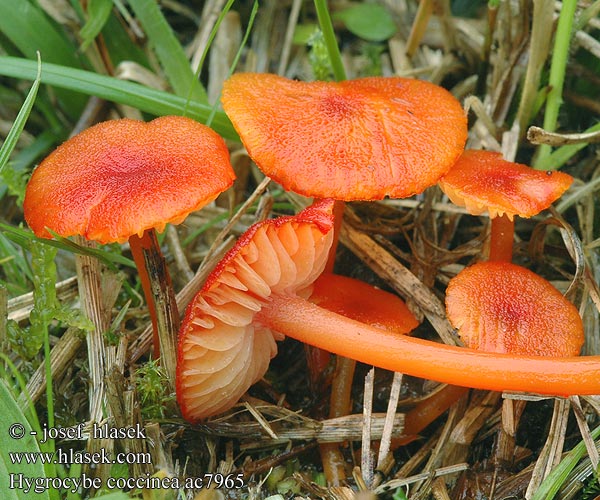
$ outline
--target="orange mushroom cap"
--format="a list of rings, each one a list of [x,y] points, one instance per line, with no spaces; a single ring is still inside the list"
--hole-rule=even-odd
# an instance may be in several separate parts
[[[468,347],[489,352],[525,355],[565,357],[578,355],[584,342],[583,324],[576,307],[548,282],[528,269],[506,262],[495,261],[478,263],[463,270],[450,281],[446,293],[446,303],[448,318]]]
[[[436,183],[451,167],[463,150],[467,135],[467,121],[461,105],[447,90],[428,82],[396,77],[375,77],[337,82],[300,82],[269,74],[240,73],[234,75],[224,83],[222,98],[223,106],[251,156],[264,173],[289,190],[311,197],[331,197],[343,201],[380,199],[386,196],[401,198],[413,195]]]
[[[323,308],[341,315],[372,326],[378,328],[402,334],[408,333],[417,327],[419,323],[403,301],[397,296],[358,280],[348,277],[327,273],[321,275],[314,283],[313,291],[310,297],[310,301]]]
[[[572,177],[562,172],[540,171],[522,164],[505,161],[500,153],[476,150],[467,150],[460,157],[454,166],[439,180],[439,186],[456,205],[465,206],[470,214],[477,215],[489,211],[490,217],[506,215],[511,221],[515,215],[523,217],[532,217],[547,208],[566,191],[573,181]]]
[[[243,235],[210,275],[204,286],[188,307],[179,334],[176,384],[177,396],[184,418],[194,421],[222,412],[234,405],[250,386],[264,376],[271,358],[278,352],[275,340],[282,340],[283,336],[254,321],[254,316],[272,295],[279,294],[300,296],[306,298],[311,294],[313,282],[323,270],[332,240],[333,214],[333,200],[322,200],[296,215],[269,220],[254,225]]]
[[[102,122],[69,139],[48,156],[34,172],[27,187],[24,203],[25,220],[38,237],[52,238],[46,227],[64,237],[78,234],[101,243],[124,242],[133,234],[142,235],[146,229],[154,228],[161,232],[167,223],[179,224],[190,212],[200,209],[233,184],[235,176],[229,161],[229,154],[223,139],[209,128],[191,119],[177,116],[166,116],[147,122],[125,119]]]

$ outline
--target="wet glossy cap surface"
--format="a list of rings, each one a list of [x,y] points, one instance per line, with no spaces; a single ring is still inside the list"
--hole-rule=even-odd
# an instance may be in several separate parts
[[[249,388],[264,375],[271,359],[277,352],[276,340],[282,340],[282,335],[255,321],[255,316],[274,293],[296,295],[306,298],[311,294],[313,282],[323,270],[332,240],[333,214],[333,200],[322,200],[294,216],[268,220],[249,228],[211,274],[203,287],[188,307],[179,335],[176,385],[178,401],[184,417],[193,422],[224,411],[232,407]]]
[[[500,153],[475,150],[466,150],[449,172],[440,179],[439,186],[455,204],[466,207],[471,214],[478,215],[488,211],[492,218],[506,214],[511,220],[516,215],[523,217],[531,217],[546,209],[566,191],[573,181],[572,177],[562,172],[536,170],[526,165],[505,161]]]
[[[489,352],[517,354],[524,355],[565,357],[578,355],[584,341],[583,324],[576,307],[546,280],[527,269],[507,262],[482,262],[464,269],[450,281],[446,293],[446,304],[448,317],[467,347]]]
[[[229,161],[229,153],[222,138],[209,128],[193,120],[177,116],[165,116],[146,123],[129,119],[114,120],[100,123],[67,140],[45,159],[34,172],[27,187],[24,205],[25,220],[37,236],[51,238],[46,227],[62,236],[81,235],[88,239],[104,243],[125,241],[133,234],[141,235],[145,230],[152,228],[162,231],[167,223],[180,223],[190,212],[200,209],[233,184],[235,176]]]
[[[289,190],[311,197],[331,197],[345,201],[381,199],[386,196],[401,198],[422,192],[447,172],[463,150],[467,135],[467,121],[460,103],[445,89],[424,81],[394,77],[374,77],[338,82],[300,82],[269,74],[240,73],[232,76],[223,86],[222,103],[250,155],[264,173]]]

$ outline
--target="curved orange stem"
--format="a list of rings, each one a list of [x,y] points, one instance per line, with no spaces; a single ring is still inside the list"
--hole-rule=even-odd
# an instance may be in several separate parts
[[[514,230],[514,220],[509,219],[505,214],[491,219],[491,233],[489,261],[498,261],[511,262],[513,250]]]
[[[600,356],[570,357],[540,357],[490,353],[442,344],[396,334],[368,326],[328,311],[297,297],[285,296],[272,296],[270,301],[257,315],[257,319],[265,325],[298,340],[365,363],[423,378],[461,386],[498,391],[510,391],[529,392],[560,396],[600,394]]]

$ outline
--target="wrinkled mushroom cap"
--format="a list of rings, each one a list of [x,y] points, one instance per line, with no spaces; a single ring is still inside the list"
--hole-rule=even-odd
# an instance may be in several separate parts
[[[473,215],[478,215],[488,211],[491,217],[506,215],[511,221],[515,215],[522,217],[532,217],[547,208],[567,190],[573,180],[568,174],[555,171],[539,171],[522,164],[505,161],[500,153],[476,150],[466,150],[449,172],[440,179],[439,186],[456,205],[463,206]]]
[[[273,294],[293,294],[306,298],[311,294],[313,282],[323,270],[332,240],[333,214],[333,200],[322,200],[294,216],[264,221],[249,228],[213,271],[200,291],[188,307],[179,334],[176,384],[177,396],[184,418],[193,422],[224,411],[234,405],[250,386],[264,376],[271,358],[278,352],[275,341],[283,339],[281,335],[254,321],[254,317]]]
[[[209,128],[191,119],[177,116],[166,116],[147,122],[125,119],[102,122],[78,134],[61,145],[42,162],[34,172],[27,187],[24,203],[25,220],[37,236],[51,238],[45,227],[64,237],[77,234],[102,243],[123,242],[135,234],[142,235],[145,230],[152,228],[162,231],[167,223],[179,224],[190,212],[200,209],[233,184],[235,176],[229,161],[229,153],[222,138]]]
[[[397,296],[366,283],[349,277],[328,273],[322,275],[315,281],[310,301],[325,309],[374,327],[402,334],[408,333],[417,327],[419,323],[403,301]]]
[[[446,293],[446,304],[448,317],[467,347],[484,351],[525,355],[566,357],[578,355],[584,341],[583,324],[576,307],[546,280],[527,269],[510,263],[496,261],[478,263],[463,270],[450,281]]]
[[[269,74],[242,73],[233,75],[223,86],[222,105],[240,136],[249,154],[263,172],[285,188],[306,196],[329,197],[345,201],[381,199],[386,196],[401,198],[422,192],[447,172],[463,150],[467,135],[467,121],[461,105],[447,90],[428,82],[395,77],[374,77],[338,82],[300,82]]]

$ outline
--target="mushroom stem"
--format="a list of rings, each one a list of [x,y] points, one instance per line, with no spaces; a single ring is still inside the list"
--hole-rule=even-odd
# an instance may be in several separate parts
[[[144,232],[141,238],[135,235],[128,238],[133,258],[139,273],[140,279],[152,321],[155,356],[160,357],[161,363],[165,370],[170,386],[174,387],[176,368],[176,339],[180,321],[174,292],[167,266],[159,246],[154,228]]]
[[[506,214],[504,215],[495,217],[491,219],[491,233],[489,259],[491,261],[498,261],[511,262],[512,258],[514,233],[514,218],[510,219]]]
[[[333,228],[333,237],[332,244],[330,248],[327,261],[323,273],[333,273],[334,271],[335,260],[339,241],[339,236],[341,227],[343,220],[343,215],[345,207],[345,202],[340,200],[335,200],[333,210],[334,223]]]
[[[267,326],[288,336],[344,356],[382,368],[436,381],[467,387],[498,391],[529,392],[560,396],[600,394],[600,356],[570,357],[546,357],[524,356],[483,352],[471,349],[446,345],[396,334],[368,326],[323,309],[298,297],[274,295],[257,316],[258,320]]]

